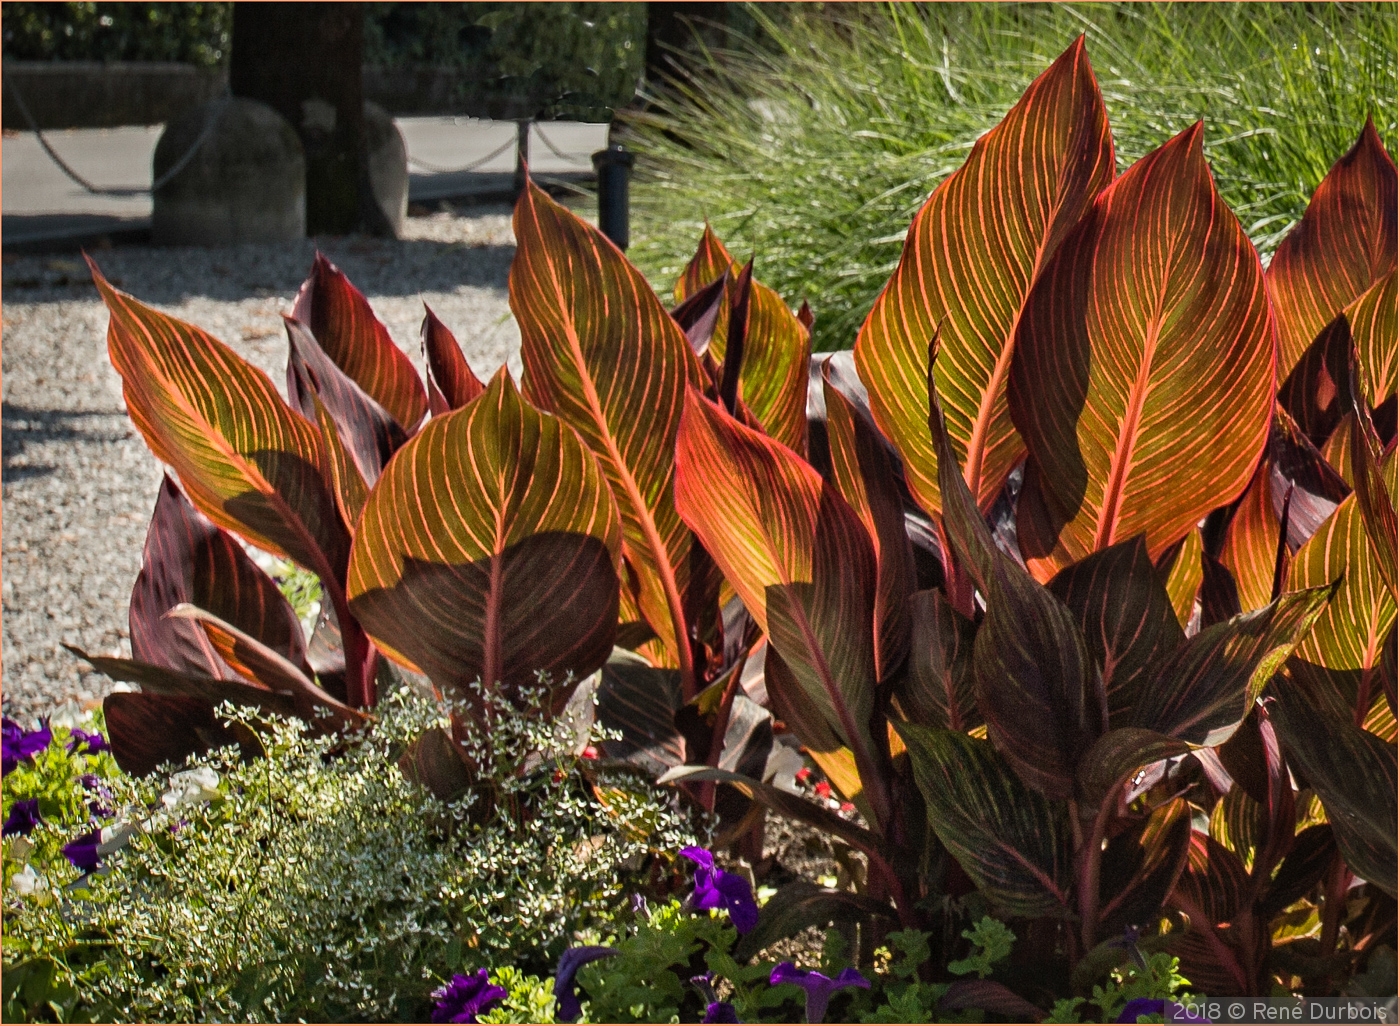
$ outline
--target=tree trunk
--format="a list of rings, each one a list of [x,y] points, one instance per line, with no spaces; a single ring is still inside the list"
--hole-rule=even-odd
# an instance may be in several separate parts
[[[306,225],[308,234],[344,234],[364,227],[371,198],[364,140],[361,71],[363,52],[363,8],[357,3],[234,3],[229,77],[232,94],[264,102],[282,114],[295,128],[303,144],[306,163]]]

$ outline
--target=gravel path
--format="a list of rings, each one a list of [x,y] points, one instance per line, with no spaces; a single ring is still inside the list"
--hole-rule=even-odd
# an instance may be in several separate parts
[[[62,648],[63,641],[91,652],[130,656],[126,610],[162,470],[125,415],[119,377],[108,363],[105,338],[107,317],[80,259],[7,255],[3,268],[3,524],[0,548],[3,552],[3,703],[5,715],[28,721],[65,700],[97,700],[113,685]],[[506,360],[519,375],[519,335],[507,305],[507,276],[514,249],[508,207],[477,207],[468,218],[446,212],[408,219],[402,240],[379,240],[352,236],[309,240],[301,244],[203,249],[125,247],[92,254],[108,279],[139,299],[208,330],[267,373],[285,396],[286,341],[279,314],[288,311],[318,247],[364,292],[393,337],[422,370],[418,338],[425,300],[456,335],[473,369],[484,379]]]

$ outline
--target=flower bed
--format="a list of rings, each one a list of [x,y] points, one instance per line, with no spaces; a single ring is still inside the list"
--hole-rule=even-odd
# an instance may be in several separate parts
[[[1081,38],[1047,68],[914,218],[900,262],[848,355],[812,358],[809,307],[795,313],[707,230],[668,310],[611,242],[531,184],[517,203],[511,289],[526,373],[478,380],[445,325],[424,316],[425,383],[344,274],[319,255],[288,320],[288,400],[219,341],[114,289],[92,264],[132,422],[172,472],[161,486],[131,604],[132,659],[83,655],[102,672],[140,686],[103,701],[105,737],[7,726],[6,999],[20,1016],[627,1021],[1050,1019],[1152,1015],[1184,994],[1365,993],[1393,962],[1395,923],[1395,528],[1396,170],[1369,121],[1264,272],[1253,246],[1215,190],[1196,124],[1118,174],[1104,105]],[[763,846],[769,811],[805,823],[841,867],[834,880],[792,879]],[[247,548],[285,559],[320,580],[319,612],[308,632],[306,578],[273,581]],[[776,947],[812,928],[827,929],[821,950],[775,959]]]

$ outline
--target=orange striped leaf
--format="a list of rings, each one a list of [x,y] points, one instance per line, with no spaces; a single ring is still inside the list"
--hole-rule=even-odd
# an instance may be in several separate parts
[[[805,453],[806,427],[806,403],[810,349],[810,332],[791,311],[775,290],[753,279],[739,383],[739,396],[768,434],[800,454]],[[729,271],[732,275],[725,291],[733,293],[738,287],[739,266],[707,224],[698,250],[676,287],[677,300],[686,301]],[[724,363],[729,328],[727,305],[721,304],[708,350],[717,363]]]
[[[1397,171],[1369,117],[1356,144],[1331,169],[1313,195],[1301,221],[1280,244],[1270,264],[1266,284],[1279,329],[1279,375],[1287,376],[1325,325],[1372,285],[1395,262],[1397,245]]]
[[[213,523],[239,534],[261,548],[289,558],[319,575],[327,589],[339,589],[349,540],[323,475],[324,452],[317,428],[285,405],[269,378],[201,329],[166,315],[113,288],[89,260],[93,276],[110,314],[108,337],[110,359],[123,380],[123,394],[130,417],[155,455],[176,471],[187,496]]]
[[[425,303],[425,315],[420,329],[421,343],[427,367],[430,393],[435,389],[446,405],[443,411],[460,408],[484,392],[485,387],[472,371],[454,335]]]
[[[832,476],[837,487],[865,525],[875,549],[877,568],[875,626],[877,675],[881,680],[887,679],[903,661],[909,650],[910,628],[908,600],[917,587],[914,556],[904,524],[903,506],[893,469],[883,441],[868,414],[845,397],[823,373],[827,431],[832,461]]]
[[[1299,590],[1342,580],[1338,594],[1299,646],[1294,658],[1289,663],[1289,673],[1317,695],[1318,704],[1358,719],[1364,716],[1381,687],[1383,639],[1396,621],[1396,601],[1369,547],[1356,495],[1348,497],[1295,556],[1288,576],[1288,589]]]
[[[786,706],[808,705],[852,752],[867,796],[882,828],[890,811],[870,726],[875,699],[874,624],[876,570],[874,553],[863,523],[838,492],[787,447],[735,421],[693,389],[689,389],[677,444],[676,508],[710,553],[801,689],[801,695],[785,697]]]
[[[299,291],[292,315],[306,325],[332,361],[399,422],[406,432],[413,433],[429,409],[423,385],[407,355],[396,345],[363,296],[334,264],[318,251],[311,274]]]
[[[573,427],[600,461],[620,507],[626,557],[639,583],[639,609],[682,672],[685,699],[694,697],[695,679],[683,600],[688,578],[692,536],[674,509],[673,488],[675,443],[687,382],[700,387],[703,373],[686,337],[638,272],[606,237],[530,183],[517,204],[514,219],[517,248],[510,275],[510,304],[521,329],[525,395],[535,404]]]
[[[1259,260],[1248,238],[1218,196],[1201,151],[1202,126],[1197,123],[1136,163],[1096,200],[1092,210],[1055,254],[1032,293],[1017,334],[1009,394],[1012,417],[1029,447],[1043,512],[1050,520],[1021,535],[1028,566],[1041,579],[1096,550],[1143,532],[1154,561],[1215,507],[1234,501],[1247,487],[1267,435],[1274,390],[1274,339]]]
[[[533,684],[538,670],[560,683],[567,672],[582,677],[602,665],[610,653],[617,623],[621,536],[617,507],[597,461],[569,425],[526,404],[503,367],[481,397],[462,409],[432,420],[396,454],[368,498],[355,538],[347,584],[351,608],[383,651],[413,664],[456,698],[467,698],[466,686],[477,680],[511,689]]]
[[[1029,290],[1063,240],[1114,176],[1114,155],[1108,121],[1081,37],[1034,81],[999,125],[978,140],[964,165],[935,190],[909,228],[899,265],[860,330],[854,351],[860,376],[869,388],[875,420],[901,453],[914,497],[932,514],[942,511],[935,452],[926,431],[925,357],[929,340],[939,327],[943,348],[937,376],[953,446],[973,493],[984,510],[992,503],[1024,448],[1008,414],[1006,388],[1016,332]]]
[[[1275,587],[1279,580],[1279,564],[1282,559],[1286,568],[1289,552],[1281,533],[1281,521],[1274,508],[1271,485],[1271,465],[1267,457],[1262,459],[1251,483],[1230,521],[1218,560],[1233,575],[1242,611],[1262,608],[1276,597]]]

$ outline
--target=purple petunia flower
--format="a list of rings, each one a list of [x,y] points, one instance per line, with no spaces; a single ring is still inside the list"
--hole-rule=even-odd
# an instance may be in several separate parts
[[[71,753],[96,755],[102,751],[109,749],[110,745],[100,732],[93,732],[89,733],[77,728],[73,728],[67,750]]]
[[[94,774],[82,774],[78,779],[86,791],[95,799],[89,802],[89,811],[95,817],[101,819],[109,818],[116,814],[112,806],[114,800],[110,790],[104,780]]]
[[[696,847],[685,847],[679,853],[697,864],[694,876],[695,889],[689,900],[690,907],[699,910],[722,908],[728,911],[732,924],[741,935],[757,926],[758,910],[749,882],[742,877],[716,868],[711,851]]]
[[[14,802],[9,815],[3,823],[3,836],[10,836],[14,834],[27,835],[42,822],[38,806],[38,799],[27,799]]]
[[[562,955],[556,970],[553,992],[556,1003],[556,1022],[575,1022],[583,1012],[577,995],[574,982],[578,970],[590,962],[617,954],[616,949],[607,946],[585,945],[567,949]]]
[[[95,829],[83,835],[62,848],[62,853],[72,865],[85,873],[90,873],[96,869],[100,860],[99,848],[101,844],[101,829]]]
[[[775,967],[770,976],[770,984],[774,986],[785,984],[795,984],[806,990],[806,1022],[819,1023],[824,1019],[830,998],[835,991],[853,986],[869,989],[871,984],[854,968],[844,969],[834,980],[817,971],[800,970],[791,962],[785,962]]]
[[[705,1014],[701,1021],[708,1024],[735,1024],[740,1023],[735,1008],[731,1003],[722,1001],[708,1003]]]
[[[1168,1002],[1163,999],[1137,998],[1128,1002],[1114,1023],[1137,1023],[1140,1016],[1147,1015],[1159,1015],[1166,1016]],[[1175,1014],[1172,1021],[1179,1022],[1209,1024],[1209,1019],[1197,1017],[1186,1008],[1171,1002],[1174,1006]]]
[[[483,968],[470,975],[454,974],[449,982],[431,994],[435,1002],[430,1018],[432,1023],[476,1023],[479,1014],[488,1010],[490,1006],[506,998],[509,994],[504,988],[490,983],[488,970]]]
[[[47,748],[53,737],[47,720],[42,721],[39,730],[25,732],[15,721],[4,717],[0,740],[0,775],[7,775],[18,766],[20,761],[27,760]]]

